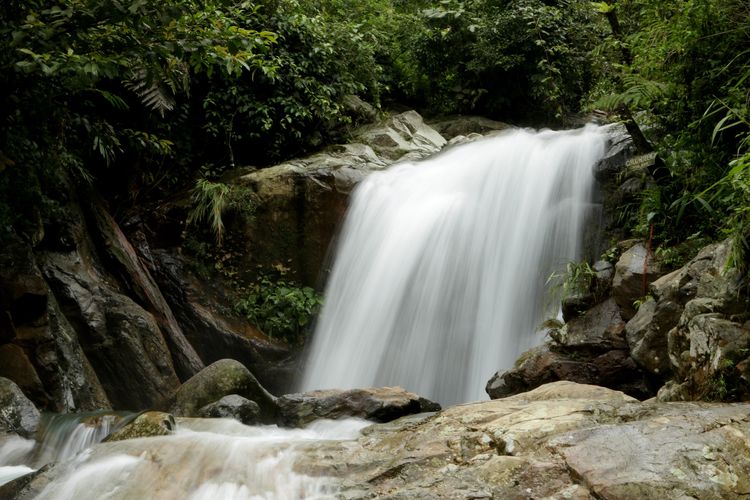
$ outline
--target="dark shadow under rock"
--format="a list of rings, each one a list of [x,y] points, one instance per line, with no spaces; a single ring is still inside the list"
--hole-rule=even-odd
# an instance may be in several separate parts
[[[407,415],[425,412],[437,411],[441,408],[438,404],[397,387],[384,387],[346,390],[324,390],[284,395],[278,399],[281,425],[293,427],[301,427],[314,420],[322,418],[333,419],[357,417],[380,422],[386,422]]]

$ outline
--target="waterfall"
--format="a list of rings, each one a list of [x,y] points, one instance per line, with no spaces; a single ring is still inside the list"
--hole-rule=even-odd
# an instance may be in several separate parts
[[[545,306],[545,280],[553,271],[582,256],[584,224],[594,207],[592,168],[604,153],[606,136],[600,127],[588,126],[582,129],[564,132],[516,130],[453,148],[424,161],[404,163],[371,175],[354,191],[325,293],[325,302],[314,335],[301,386],[302,390],[397,385],[446,404],[482,399],[485,383],[496,370],[510,367],[521,352],[539,342],[539,323],[558,312]]]

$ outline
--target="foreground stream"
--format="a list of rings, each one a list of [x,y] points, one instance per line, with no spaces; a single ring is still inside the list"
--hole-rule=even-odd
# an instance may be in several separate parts
[[[222,499],[241,500],[262,498],[267,499],[328,498],[337,490],[329,478],[308,476],[295,471],[296,449],[300,444],[318,441],[355,439],[362,428],[370,424],[366,420],[352,419],[337,421],[319,420],[302,429],[281,429],[274,426],[246,426],[232,419],[179,419],[173,435],[101,443],[111,427],[112,417],[97,418],[97,425],[82,423],[58,427],[57,432],[47,433],[41,443],[14,436],[0,442],[0,485],[49,464],[56,464],[48,476],[52,478],[36,498],[54,500],[84,500],[149,498],[172,499]]]

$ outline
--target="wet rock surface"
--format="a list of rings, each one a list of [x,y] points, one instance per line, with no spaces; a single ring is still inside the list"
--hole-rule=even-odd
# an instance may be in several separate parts
[[[176,426],[174,417],[168,413],[153,411],[148,411],[140,414],[125,426],[115,431],[107,437],[105,441],[110,442],[146,437],[160,436],[169,435],[175,430]]]
[[[631,358],[625,333],[625,325],[616,302],[610,298],[585,311],[582,315],[572,318],[560,328],[550,332],[551,340],[522,354],[512,369],[496,373],[487,383],[486,392],[493,399],[509,396],[533,389],[547,383],[564,380],[587,384],[600,385],[622,391],[637,398],[644,399],[652,396],[657,388],[653,384],[648,373]]]
[[[223,397],[217,401],[201,408],[197,411],[197,416],[203,418],[232,418],[246,425],[253,425],[261,422],[261,410],[258,404],[234,393]]]
[[[39,424],[40,417],[40,413],[31,401],[26,397],[18,386],[12,381],[6,378],[0,377],[0,433],[15,433],[25,437],[31,437],[36,431]]]

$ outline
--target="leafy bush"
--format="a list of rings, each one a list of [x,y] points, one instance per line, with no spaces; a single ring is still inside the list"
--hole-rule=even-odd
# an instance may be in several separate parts
[[[309,287],[300,287],[293,283],[281,280],[272,281],[267,277],[263,277],[250,287],[250,291],[246,297],[237,302],[235,310],[261,329],[265,333],[274,338],[282,339],[290,343],[300,343],[304,338],[304,333],[322,304],[322,297]]]

